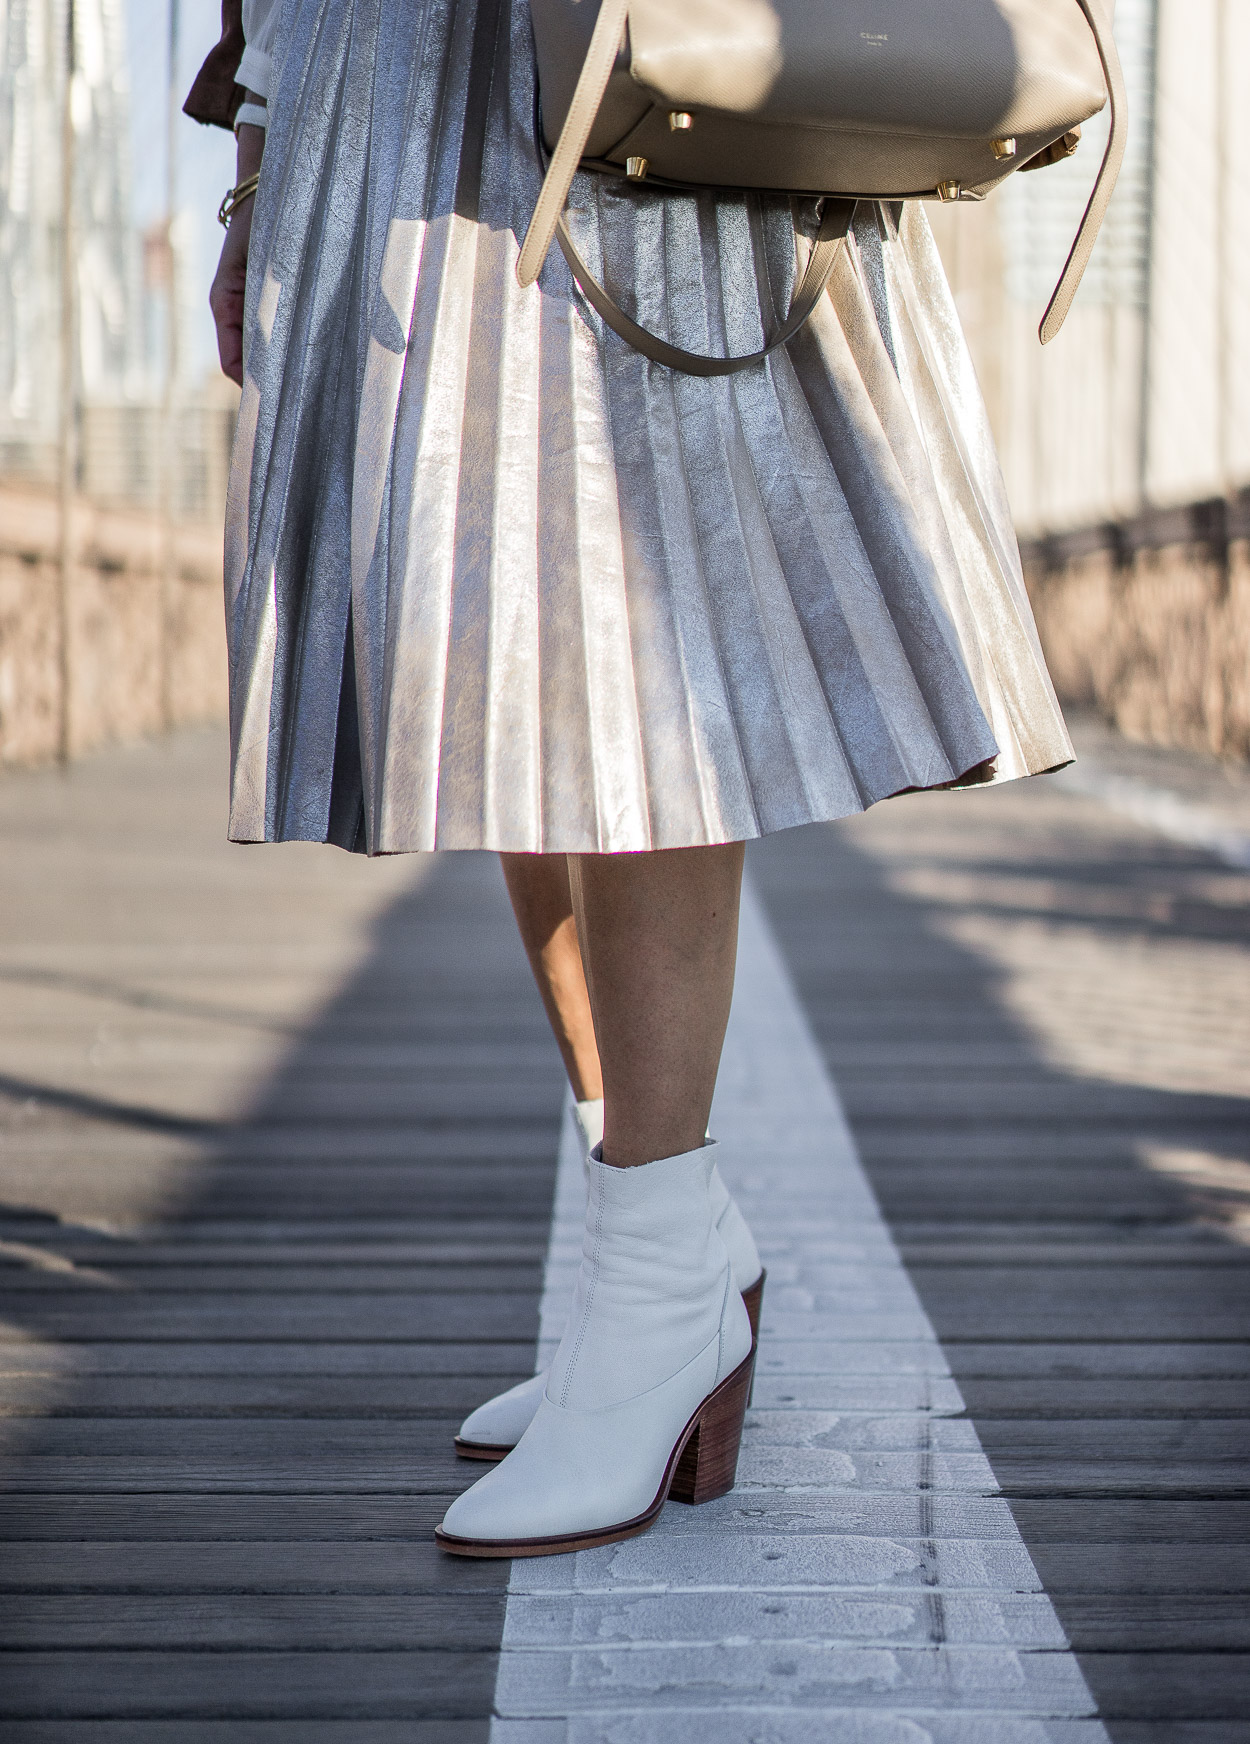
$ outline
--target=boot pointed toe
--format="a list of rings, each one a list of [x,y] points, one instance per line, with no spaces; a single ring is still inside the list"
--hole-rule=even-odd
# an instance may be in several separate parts
[[[546,1380],[545,1372],[530,1377],[507,1391],[487,1401],[464,1420],[455,1439],[456,1452],[465,1458],[500,1459],[518,1443],[533,1419],[542,1398]]]

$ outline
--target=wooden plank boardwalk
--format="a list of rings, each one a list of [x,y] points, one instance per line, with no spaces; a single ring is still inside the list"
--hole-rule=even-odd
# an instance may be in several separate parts
[[[466,1472],[450,1455],[449,1432],[464,1408],[532,1367],[562,1084],[492,863],[479,856],[366,864],[313,847],[247,852],[222,843],[223,758],[215,735],[0,782],[0,1738],[23,1744],[465,1744],[488,1736],[508,1570],[437,1558],[428,1534]],[[752,851],[753,874],[849,1113],[868,1172],[1021,1533],[1116,1744],[1250,1744],[1250,878],[1116,817],[1059,781],[990,793],[900,800],[848,825],[778,837]],[[1017,1727],[976,1744],[1060,1744],[1061,1732]],[[875,1727],[854,1740],[920,1744],[920,1732]]]
[[[1243,1744],[1250,1739],[1250,876],[1158,838],[1070,791],[1061,778],[988,792],[895,800],[855,823],[771,839],[753,852],[752,869],[846,1107],[869,1176],[1023,1536],[1113,1738],[1123,1744]],[[1206,765],[1120,748],[1123,766],[1197,787]],[[1245,781],[1225,791],[1250,823]]]
[[[0,1318],[0,1735],[6,1740],[202,1744],[263,1738],[269,1744],[464,1744],[487,1736],[507,1566],[456,1562],[434,1552],[431,1528],[472,1473],[452,1456],[450,1437],[462,1411],[531,1370],[563,1084],[491,858],[367,863],[311,847],[246,852],[222,841],[223,757],[216,733],[93,760],[69,774],[8,775],[0,785]]]

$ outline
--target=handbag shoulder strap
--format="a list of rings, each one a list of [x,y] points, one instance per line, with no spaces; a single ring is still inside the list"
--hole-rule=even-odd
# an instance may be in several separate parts
[[[1070,309],[1095,244],[1122,165],[1127,139],[1127,98],[1121,66],[1108,19],[1103,9],[1103,0],[1078,0],[1094,36],[1109,94],[1110,110],[1109,134],[1100,169],[1067,260],[1039,327],[1039,339],[1044,345],[1057,335]]]

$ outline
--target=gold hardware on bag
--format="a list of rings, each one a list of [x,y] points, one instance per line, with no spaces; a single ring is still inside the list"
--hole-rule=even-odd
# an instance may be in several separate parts
[[[1079,145],[1081,137],[1081,128],[1077,126],[1067,132],[1041,151],[1023,162],[1020,167],[1020,173],[1031,171],[1062,161],[1073,155]]]
[[[945,203],[956,201],[960,198],[961,186],[960,182],[956,180],[945,180],[938,183],[936,191],[940,200]]]
[[[669,123],[671,131],[688,131],[694,127],[694,116],[688,112],[682,111],[672,111],[669,115]]]
[[[1003,160],[1009,159],[1015,156],[1017,152],[1017,143],[1015,138],[1000,138],[991,140],[991,148],[996,159]]]
[[[626,158],[626,175],[628,179],[639,180],[645,179],[648,168],[648,159],[640,156],[631,156]]]

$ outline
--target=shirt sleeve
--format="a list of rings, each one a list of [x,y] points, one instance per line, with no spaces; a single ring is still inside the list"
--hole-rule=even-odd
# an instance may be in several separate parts
[[[222,23],[220,40],[213,48],[200,69],[184,104],[184,113],[201,123],[230,129],[244,94],[242,86],[235,81],[245,46],[241,18],[241,0],[222,0]]]
[[[279,19],[281,0],[243,0],[242,11],[243,34],[246,44],[236,77],[238,83],[260,96],[268,97],[273,45]]]

